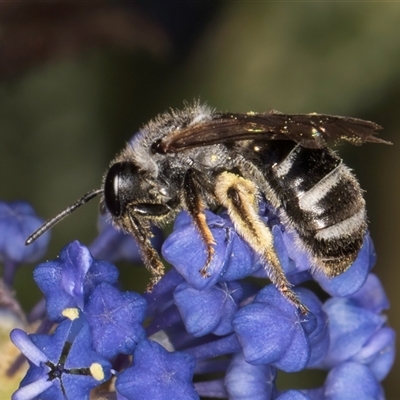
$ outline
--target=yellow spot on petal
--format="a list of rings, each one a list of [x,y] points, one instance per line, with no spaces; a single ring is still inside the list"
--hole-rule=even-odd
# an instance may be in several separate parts
[[[78,318],[79,316],[79,309],[75,308],[67,308],[63,310],[62,315],[71,320],[72,321]]]
[[[90,367],[90,371],[93,378],[99,381],[103,380],[104,378],[104,372],[102,366],[98,363],[93,363]]]

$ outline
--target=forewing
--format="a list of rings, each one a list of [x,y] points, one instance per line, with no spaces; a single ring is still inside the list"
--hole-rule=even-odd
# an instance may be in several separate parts
[[[171,153],[181,151],[185,149],[222,143],[229,143],[244,140],[290,140],[298,143],[302,146],[309,148],[318,148],[341,141],[346,141],[356,145],[360,145],[365,142],[381,143],[390,144],[385,141],[374,136],[382,127],[375,123],[359,119],[321,114],[283,114],[276,111],[271,111],[263,114],[249,113],[245,114],[229,113],[215,114],[212,120],[188,126],[182,129],[173,131],[162,139],[158,145],[158,151],[165,153]]]

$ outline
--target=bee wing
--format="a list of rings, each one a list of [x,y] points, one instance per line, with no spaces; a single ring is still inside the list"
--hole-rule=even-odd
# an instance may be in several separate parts
[[[163,153],[172,153],[191,148],[223,143],[230,143],[243,140],[290,140],[298,143],[302,146],[309,148],[320,148],[332,143],[346,141],[356,145],[360,145],[365,142],[390,144],[390,143],[374,136],[382,127],[375,123],[359,119],[339,116],[320,114],[283,114],[275,110],[264,113],[249,113],[245,114],[233,113],[223,113],[215,114],[212,120],[200,122],[182,129],[173,131],[167,135],[158,143],[157,150]]]

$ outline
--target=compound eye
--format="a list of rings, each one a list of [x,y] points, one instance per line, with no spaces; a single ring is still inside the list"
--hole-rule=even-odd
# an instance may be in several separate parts
[[[106,177],[104,185],[104,195],[106,206],[109,211],[112,215],[117,217],[121,215],[120,182],[121,178],[121,174],[123,169],[123,163],[115,163],[109,170]]]

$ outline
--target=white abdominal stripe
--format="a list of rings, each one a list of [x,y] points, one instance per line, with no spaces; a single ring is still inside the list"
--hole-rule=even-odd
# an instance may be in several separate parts
[[[318,203],[326,197],[329,196],[329,192],[337,185],[340,184],[340,180],[344,173],[346,173],[347,168],[342,164],[338,166],[320,181],[312,188],[299,196],[299,206],[302,211],[308,212],[312,212],[318,215],[325,211],[325,210],[320,207]]]
[[[357,233],[364,228],[366,216],[366,212],[364,208],[363,208],[352,216],[340,222],[328,227],[318,230],[315,236],[316,240],[327,240],[343,238]]]

